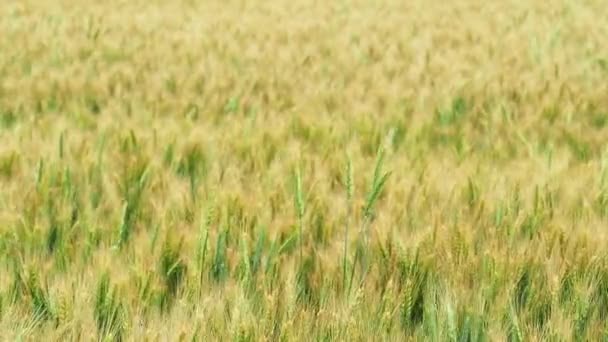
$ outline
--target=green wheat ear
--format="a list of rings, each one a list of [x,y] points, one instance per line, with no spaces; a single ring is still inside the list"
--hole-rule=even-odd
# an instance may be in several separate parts
[[[390,175],[390,172],[382,173],[382,169],[384,158],[384,149],[380,148],[377,155],[376,160],[371,186],[366,199],[365,205],[363,210],[364,226],[363,228],[364,232],[365,241],[367,241],[368,233],[367,225],[371,219],[373,215],[373,209]]]
[[[518,316],[515,308],[513,304],[510,304],[508,310],[506,314],[507,318],[507,325],[506,329],[507,337],[509,341],[514,341],[519,342],[524,341],[524,337],[521,328]]]
[[[364,208],[363,213],[364,218],[368,219],[372,217],[373,211],[373,207],[382,191],[385,184],[391,172],[389,172],[382,174],[382,169],[384,158],[384,149],[379,149],[377,156],[372,180],[372,184],[369,191]]]
[[[303,217],[304,215],[305,210],[302,186],[302,178],[300,168],[298,167],[295,172],[295,185],[294,183],[295,189],[295,194],[294,192],[295,198],[295,206],[297,214],[299,219]]]
[[[97,324],[97,328],[100,339],[105,339],[109,337],[115,340],[122,341],[124,330],[125,310],[123,305],[117,296],[116,291],[110,284],[108,273],[104,273],[101,278],[98,285],[94,300],[94,317]]]
[[[351,203],[353,198],[354,192],[354,172],[352,164],[352,160],[349,155],[347,158],[347,162],[345,176],[346,174],[345,181],[345,182],[347,198],[348,203]]]

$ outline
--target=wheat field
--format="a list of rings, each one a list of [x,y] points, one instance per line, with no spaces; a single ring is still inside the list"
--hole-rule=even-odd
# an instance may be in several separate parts
[[[153,1],[23,0],[0,4],[0,339],[4,341],[309,341],[598,341],[608,339],[608,9],[603,0],[515,1],[360,0],[327,2],[299,0]]]

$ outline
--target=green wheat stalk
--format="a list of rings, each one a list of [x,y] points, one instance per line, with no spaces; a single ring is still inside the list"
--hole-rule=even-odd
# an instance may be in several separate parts
[[[294,200],[296,212],[298,220],[299,247],[300,266],[302,265],[303,259],[303,219],[305,212],[305,207],[303,191],[302,186],[302,179],[301,172],[299,166],[296,169],[294,177]]]
[[[213,206],[209,206],[203,213],[200,226],[198,250],[198,262],[199,272],[198,276],[199,294],[199,299],[202,295],[203,282],[204,274],[204,266],[208,248],[209,230],[213,220],[215,211]]]
[[[354,192],[354,181],[353,183],[354,174],[352,165],[352,161],[350,157],[348,157],[347,162],[345,176],[346,198],[347,214],[345,226],[344,245],[343,268],[343,284],[346,284],[347,263],[348,249],[348,237],[350,224],[352,213],[352,203]],[[345,286],[346,290],[348,288]],[[350,287],[350,283],[348,287]]]

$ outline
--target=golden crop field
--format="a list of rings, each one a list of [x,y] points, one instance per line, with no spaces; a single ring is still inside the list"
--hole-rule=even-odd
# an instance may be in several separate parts
[[[608,9],[605,0],[505,1],[370,0],[336,1],[274,0],[146,1],[5,0],[0,7],[0,339],[4,341],[404,341],[597,341],[608,339]]]

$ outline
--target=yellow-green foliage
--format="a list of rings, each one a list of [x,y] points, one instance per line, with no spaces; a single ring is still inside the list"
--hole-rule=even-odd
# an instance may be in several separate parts
[[[600,340],[608,337],[608,86],[608,8],[604,0],[508,1],[365,0],[341,1],[273,0],[187,1],[106,1],[28,0],[3,2],[0,11],[0,331],[1,340],[242,340],[457,340],[461,341]]]

